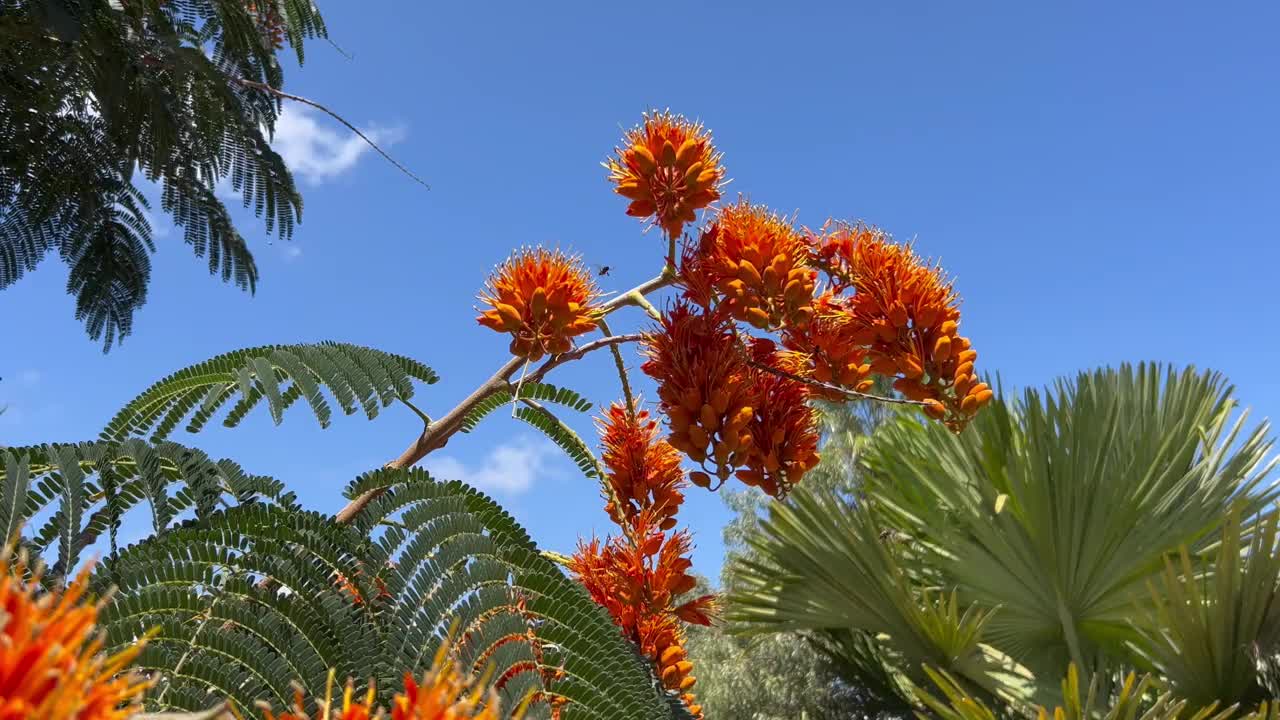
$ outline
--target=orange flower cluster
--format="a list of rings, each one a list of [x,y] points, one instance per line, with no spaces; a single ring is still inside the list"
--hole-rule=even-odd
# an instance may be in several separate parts
[[[670,443],[703,468],[690,474],[693,484],[710,488],[713,474],[722,483],[733,475],[777,498],[789,491],[817,461],[815,418],[807,403],[811,392],[804,383],[770,372],[766,368],[784,365],[784,358],[769,344],[750,361],[727,314],[721,309],[701,311],[682,301],[663,316],[662,325],[645,338],[647,359],[641,369],[659,383],[658,394],[670,427]]]
[[[734,319],[764,330],[771,330],[786,326],[805,327],[813,316],[812,304],[817,272],[809,266],[811,249],[806,237],[797,232],[787,220],[763,207],[742,200],[719,211],[709,229],[702,233],[699,243],[689,248],[682,262],[681,275],[689,296],[701,305],[724,307]]]
[[[723,312],[699,312],[692,304],[680,302],[663,315],[661,326],[645,339],[646,362],[640,368],[657,381],[660,404],[670,427],[669,443],[701,466],[712,471],[723,483],[743,463],[750,448],[751,435],[747,427],[755,415],[750,396],[750,382],[742,358],[736,348],[737,339],[732,322]],[[706,487],[711,483],[705,471],[691,475],[693,483]]]
[[[685,637],[680,621],[710,625],[714,597],[703,596],[676,606],[675,599],[695,588],[696,580],[689,574],[691,542],[688,532],[665,533],[654,528],[645,512],[633,526],[633,538],[613,537],[602,543],[597,539],[581,543],[570,562],[570,569],[596,602],[606,609],[623,632],[654,665],[664,687],[679,694],[692,715],[701,718],[701,708],[690,691],[696,682],[684,647]]]
[[[893,387],[909,399],[923,402],[925,413],[959,431],[994,396],[988,385],[977,380],[973,365],[978,355],[967,338],[958,334],[960,316],[956,292],[937,266],[928,264],[908,246],[893,243],[884,232],[860,226],[843,226],[822,239],[814,260],[830,274],[835,290],[853,290],[851,295],[823,299],[823,320],[808,331],[790,334],[790,347],[818,350],[839,345],[831,340],[834,335],[849,352],[835,358],[847,368],[857,362],[859,383],[864,364],[874,374],[897,378]],[[815,365],[815,378],[822,371]]]
[[[246,10],[256,23],[265,43],[277,50],[284,48],[285,34],[284,20],[274,0],[266,0],[265,7],[260,10],[255,2],[246,2]]]
[[[578,258],[540,248],[519,250],[489,278],[485,292],[479,298],[491,307],[476,318],[479,323],[496,331],[510,333],[513,339],[509,349],[513,355],[537,362],[543,355],[566,353],[572,348],[572,338],[594,330],[600,315],[594,304],[599,295],[592,276]]]
[[[357,585],[340,572],[335,572],[335,584],[345,593],[351,597],[354,605],[363,605],[365,601],[362,593]],[[374,577],[374,583],[376,590],[375,600],[380,600],[389,598],[390,594],[385,583],[381,577]],[[359,570],[356,574],[363,575],[363,570]]]
[[[527,703],[522,704],[509,716],[502,716],[498,694],[486,685],[484,680],[459,674],[450,659],[451,643],[445,641],[437,652],[432,665],[419,683],[409,672],[404,675],[404,691],[394,697],[389,714],[375,704],[375,693],[372,685],[362,698],[356,698],[351,680],[347,683],[340,707],[333,707],[333,678],[331,674],[325,697],[314,716],[315,720],[414,720],[497,720],[504,718],[519,720],[523,717]],[[304,697],[301,689],[295,689],[294,704],[289,710],[276,714],[268,707],[262,707],[264,720],[311,720],[304,708]]]
[[[634,522],[640,513],[648,510],[661,530],[669,530],[676,525],[675,516],[684,498],[680,488],[686,483],[679,453],[667,442],[658,438],[659,424],[645,411],[633,412],[618,403],[610,407],[606,418],[599,422],[602,440],[602,461],[609,471],[607,480],[612,488],[612,499],[605,507],[613,521],[621,525]]]
[[[142,694],[151,683],[125,669],[142,649],[142,642],[109,657],[102,654],[103,639],[94,635],[99,606],[84,601],[90,572],[83,569],[63,592],[38,595],[39,569],[29,581],[22,579],[32,572],[21,557],[14,559],[10,548],[0,553],[0,686],[0,720],[122,720],[139,713]]]
[[[865,338],[845,313],[844,298],[828,290],[813,301],[814,317],[810,325],[803,328],[787,328],[782,337],[784,345],[793,352],[798,365],[795,369],[798,374],[806,375],[822,383],[867,392],[875,385],[871,377],[872,366],[865,361]],[[845,395],[818,388],[814,391],[817,396],[833,401],[845,400]]]
[[[679,237],[685,224],[696,221],[696,212],[718,199],[725,172],[720,163],[722,155],[712,146],[710,135],[701,125],[669,112],[645,114],[643,123],[626,134],[622,147],[615,149],[615,157],[606,163],[616,193],[631,200],[626,214],[641,218],[651,218],[671,237]]]
[[[817,445],[819,439],[814,412],[809,405],[810,389],[806,384],[758,368],[762,366],[777,367],[785,371],[791,371],[787,364],[790,359],[777,351],[772,341],[758,339],[752,343],[751,351],[757,366],[751,373],[753,402],[758,411],[748,427],[751,433],[751,451],[745,467],[734,475],[748,486],[758,487],[772,497],[784,496],[819,460]]]
[[[678,693],[693,716],[701,717],[701,710],[690,690],[695,682],[684,646],[685,638],[681,622],[710,625],[714,596],[707,595],[677,605],[678,598],[694,589],[696,582],[690,571],[691,538],[687,531],[674,531],[676,511],[683,500],[681,491],[686,482],[677,451],[658,437],[658,424],[645,412],[615,403],[600,424],[603,450],[602,459],[608,473],[608,513],[625,531],[622,537],[580,543],[569,567],[597,603],[606,608],[624,634],[651,660],[664,687]]]

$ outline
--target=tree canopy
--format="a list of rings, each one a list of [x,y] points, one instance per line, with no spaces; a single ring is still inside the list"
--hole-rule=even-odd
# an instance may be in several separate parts
[[[254,3],[237,0],[3,0],[0,4],[0,274],[0,289],[10,286],[54,254],[68,267],[67,292],[75,298],[77,319],[83,321],[88,335],[108,350],[132,331],[135,312],[146,302],[156,237],[148,215],[150,185],[195,255],[206,260],[211,274],[253,293],[260,275],[248,242],[233,221],[223,197],[234,195],[262,221],[265,231],[288,239],[301,218],[302,200],[289,169],[270,143],[281,108],[281,51],[289,47],[300,64],[306,40],[325,36],[325,25],[315,5],[305,0],[274,0]]]

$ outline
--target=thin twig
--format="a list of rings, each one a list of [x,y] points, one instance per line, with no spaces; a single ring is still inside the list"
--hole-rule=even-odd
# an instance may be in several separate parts
[[[478,387],[465,399],[437,421],[428,426],[398,458],[386,464],[386,468],[397,469],[410,467],[431,452],[444,446],[461,427],[464,419],[474,407],[495,393],[511,387],[511,379],[525,360],[513,356],[486,381]],[[578,359],[595,350],[616,344],[637,341],[644,336],[640,333],[601,338],[583,345],[567,353],[553,356],[526,377],[525,382],[538,382],[553,369],[568,362]],[[335,521],[345,524],[353,521],[367,505],[386,492],[386,488],[372,488],[348,503],[335,517]],[[605,304],[602,309],[606,314],[627,303]],[[665,282],[654,285],[655,288],[665,286]]]
[[[637,410],[632,392],[626,367],[620,351],[618,344],[609,346],[614,359],[629,415],[634,416]],[[607,337],[612,337],[612,333],[606,321],[602,317],[598,323],[602,333]]]
[[[399,398],[399,400],[415,413],[423,422],[425,427],[429,427],[431,423],[430,417],[411,402],[405,398]]]
[[[566,353],[553,356],[531,373],[525,378],[526,383],[540,382],[550,371],[569,362],[577,360],[594,351],[604,347],[615,347],[621,344],[640,341],[644,338],[644,333],[629,333],[620,335],[608,335],[580,346]]]
[[[572,562],[572,558],[557,552],[549,550],[542,550],[540,553],[543,557],[557,564],[568,568]]]
[[[843,395],[849,399],[860,399],[895,404],[918,406],[925,406],[926,402],[865,393],[805,377],[759,362],[752,358],[748,350],[740,340],[734,344],[745,363],[754,368],[788,379],[830,392]]]
[[[372,148],[403,173],[429,190],[430,185],[385,151],[367,135],[350,122],[334,111],[320,103],[304,97],[284,92],[267,84],[242,78],[232,78],[240,85],[268,93],[278,97],[302,103],[313,107],[325,113],[342,124]]]
[[[326,41],[340,54],[349,61],[353,61],[354,60],[353,56],[340,46],[331,38],[326,36]]]

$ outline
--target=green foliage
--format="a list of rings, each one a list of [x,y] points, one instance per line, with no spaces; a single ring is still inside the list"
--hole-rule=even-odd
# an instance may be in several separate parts
[[[900,685],[897,674],[885,668],[884,646],[866,633],[843,631],[781,632],[745,637],[734,634],[732,624],[720,624],[707,628],[689,628],[688,650],[698,678],[697,696],[708,718],[728,720],[851,720],[909,715],[910,705],[901,698],[910,691]],[[860,402],[844,404],[819,404],[823,460],[804,480],[805,487],[821,487],[848,497],[856,494],[860,482],[855,460],[872,430],[893,414],[880,404]],[[773,501],[757,490],[735,491],[721,490],[722,498],[735,516],[723,531],[728,557],[757,560],[761,557],[745,540],[759,531],[761,517]],[[871,682],[873,665],[881,668],[882,686]],[[866,663],[855,673],[847,667],[852,658]],[[721,584],[731,588],[735,579],[726,572]],[[692,594],[704,594],[709,588],[700,588]]]
[[[185,513],[204,518],[219,505],[264,502],[292,506],[295,501],[280,482],[268,477],[247,474],[238,464],[226,459],[214,461],[202,451],[167,441],[153,444],[136,439],[119,442],[97,442],[0,448],[0,525],[11,538],[18,528],[36,518],[47,517],[42,524],[28,526],[27,549],[40,556],[55,548],[53,575],[76,567],[84,549],[105,533],[109,533],[115,551],[115,535],[122,515],[142,503],[149,505],[153,532],[162,533]]]
[[[183,369],[152,385],[115,415],[101,435],[104,440],[115,440],[150,432],[153,441],[167,437],[179,423],[190,415],[187,432],[199,432],[220,410],[232,404],[222,424],[232,428],[265,399],[276,425],[282,421],[284,411],[300,399],[305,400],[322,427],[327,427],[333,412],[324,391],[332,395],[344,414],[353,414],[361,409],[370,420],[395,400],[407,400],[414,394],[413,379],[432,385],[439,378],[430,368],[410,358],[365,347],[343,343],[323,342],[312,344],[262,346],[231,352]]]
[[[1151,583],[1151,597],[1156,613],[1142,629],[1143,639],[1133,649],[1168,682],[1180,698],[1185,698],[1194,706],[1206,706],[1215,702],[1253,707],[1271,696],[1257,667],[1259,648],[1280,649],[1280,548],[1277,544],[1277,515],[1268,515],[1243,538],[1239,513],[1234,511],[1224,526],[1215,556],[1193,560],[1186,547],[1180,549],[1178,564],[1169,559],[1159,582]]]
[[[490,673],[507,709],[533,694],[533,718],[549,716],[548,698],[567,698],[562,718],[691,720],[680,701],[661,689],[649,664],[582,587],[538,551],[526,532],[492,500],[460,482],[438,482],[422,470],[380,469],[351,482],[348,497],[381,490],[350,525],[299,507],[279,481],[245,473],[238,465],[163,439],[186,417],[193,432],[230,404],[225,425],[234,425],[265,398],[276,422],[293,402],[305,397],[322,426],[329,421],[331,396],[348,415],[362,408],[371,419],[381,407],[413,394],[413,381],[436,382],[435,373],[411,359],[358,346],[324,343],[256,348],[229,353],[184,369],[152,386],[117,414],[98,442],[0,449],[0,528],[29,530],[22,543],[31,553],[57,556],[45,580],[56,585],[79,563],[83,550],[108,533],[112,552],[91,578],[93,589],[107,598],[99,620],[110,652],[152,635],[136,664],[157,680],[146,700],[148,711],[201,713],[225,703],[247,718],[260,700],[281,708],[293,700],[292,684],[300,683],[311,703],[323,697],[330,672],[375,686],[384,706],[401,685],[403,674],[425,672],[444,640],[452,639],[452,660],[474,675]],[[116,530],[126,512],[144,503],[150,507],[153,533],[130,547],[118,548]],[[573,392],[543,385],[522,400],[539,397],[584,410],[587,404]]]
[[[536,402],[525,400],[526,406],[517,408],[514,416],[539,430],[561,448],[588,478],[604,478],[604,472],[599,465],[591,448],[577,433],[547,409]]]
[[[357,487],[391,487],[351,526],[336,525],[327,517],[291,508],[251,505],[222,510],[203,520],[194,520],[122,552],[111,573],[118,590],[104,613],[110,646],[126,646],[148,628],[162,628],[140,659],[141,667],[161,672],[162,681],[149,696],[153,710],[201,710],[215,698],[230,698],[242,713],[262,698],[281,706],[290,698],[289,681],[298,679],[311,698],[322,694],[329,667],[340,677],[370,678],[389,699],[404,672],[423,672],[455,621],[457,662],[476,673],[491,667],[508,708],[531,692],[549,692],[570,698],[565,718],[669,718],[672,710],[654,685],[646,663],[616,630],[605,612],[536,550],[525,531],[493,501],[459,482],[436,482],[423,471],[378,470],[356,481]],[[346,577],[365,601],[358,604],[335,580]],[[547,686],[542,670],[560,668],[566,675]]]
[[[784,630],[875,633],[892,650],[871,664],[836,646],[833,655],[849,654],[848,681],[884,685],[884,668],[921,686],[925,666],[968,698],[1009,711],[1063,701],[1057,680],[1073,665],[1094,685],[1100,702],[1117,696],[1116,669],[1135,664],[1164,672],[1176,695],[1225,705],[1262,699],[1265,677],[1257,663],[1278,651],[1270,612],[1276,598],[1272,505],[1276,499],[1265,423],[1248,431],[1221,376],[1146,365],[1087,373],[1046,393],[1028,390],[1019,402],[995,401],[960,436],[905,415],[878,431],[861,458],[862,483],[853,494],[801,488],[748,537],[757,557],[732,560],[731,616],[749,632]],[[1243,517],[1260,518],[1241,529],[1228,519],[1233,508]],[[1181,575],[1166,559],[1185,552]]]
[[[265,88],[280,88],[284,81],[276,44],[292,46],[300,63],[305,40],[326,35],[316,5],[300,0],[261,0],[257,3],[204,0],[131,0],[127,2],[48,0],[0,0],[0,145],[7,150],[0,158],[0,290],[14,283],[54,252],[69,267],[68,293],[76,297],[76,316],[107,349],[131,332],[134,313],[146,302],[154,233],[147,219],[148,203],[138,188],[140,179],[160,184],[160,208],[170,214],[195,254],[208,260],[210,272],[251,292],[259,276],[253,256],[214,188],[226,182],[263,221],[266,230],[287,238],[300,218],[302,202],[289,170],[269,143],[280,109],[278,98]]]
[[[527,383],[519,385],[519,399],[553,403],[581,412],[588,412],[594,406],[573,390],[545,383]],[[470,432],[486,417],[494,411],[511,404],[514,396],[513,392],[506,390],[500,390],[479,403],[463,420],[461,426],[461,432]]]

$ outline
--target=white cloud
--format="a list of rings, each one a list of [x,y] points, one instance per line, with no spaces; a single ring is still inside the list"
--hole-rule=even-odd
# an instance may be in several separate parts
[[[527,491],[538,479],[552,476],[556,474],[549,461],[560,455],[560,450],[549,441],[522,438],[495,446],[478,464],[472,465],[463,462],[452,456],[429,456],[424,465],[433,476],[442,480],[460,480],[481,490],[517,494]]]
[[[316,111],[295,104],[287,107],[278,118],[273,145],[293,172],[311,184],[317,184],[350,170],[364,153],[371,149],[366,142],[344,128],[333,124]],[[404,137],[403,128],[372,128],[361,130],[382,147],[390,146]]]
[[[282,253],[286,262],[292,262],[301,258],[304,253],[302,247],[296,244],[289,244],[284,247]]]

